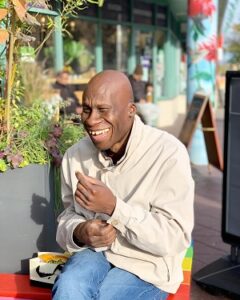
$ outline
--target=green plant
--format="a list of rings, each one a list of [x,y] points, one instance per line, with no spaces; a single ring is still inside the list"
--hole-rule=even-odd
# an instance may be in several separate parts
[[[34,6],[35,3],[39,3],[47,9],[50,9],[48,2],[44,0],[0,0],[0,81],[4,82],[0,95],[0,171],[3,172],[10,168],[23,167],[31,163],[44,164],[52,160],[58,165],[62,155],[67,148],[78,140],[84,135],[84,131],[80,125],[76,126],[63,120],[55,125],[49,116],[49,112],[45,100],[51,98],[51,91],[47,77],[42,71],[41,66],[34,64],[34,54],[39,51],[41,45],[33,51],[31,44],[34,40],[32,34],[34,26],[39,26],[37,18],[28,12],[28,7]],[[68,18],[72,15],[76,14],[78,9],[85,8],[87,3],[93,3],[101,6],[104,0],[68,0],[63,3],[62,9],[59,13],[64,31]],[[46,37],[43,42],[47,39],[54,30],[54,25],[49,17]],[[21,63],[22,57],[31,56],[32,63]],[[62,132],[57,137],[56,132]]]
[[[85,134],[83,127],[72,123],[66,122],[68,123],[59,123],[52,126],[50,131],[48,135],[48,138],[45,144],[55,166],[54,170],[55,186],[54,184],[55,192],[54,190],[55,198],[55,210],[57,216],[62,210],[61,191],[60,193],[61,188],[61,184],[60,173],[59,167],[61,163],[63,155],[68,148],[75,143],[81,139]]]
[[[228,59],[231,64],[235,64],[239,66],[240,60],[240,43],[239,39],[240,35],[240,24],[235,24],[232,29],[233,30],[233,34],[229,35],[229,36],[227,40],[225,50],[230,54],[230,58]]]
[[[36,102],[26,109],[26,106],[20,105],[14,105],[12,112],[12,118],[10,136],[10,143],[7,142],[7,134],[2,133],[0,141],[0,172],[3,172],[10,168],[25,167],[31,163],[42,164],[49,163],[49,161],[53,161],[56,166],[60,165],[62,157],[67,148],[76,142],[84,136],[84,131],[82,125],[74,125],[73,123],[62,121],[54,124],[51,119],[48,118],[48,109],[43,102]],[[0,98],[0,109],[4,106],[4,102]]]

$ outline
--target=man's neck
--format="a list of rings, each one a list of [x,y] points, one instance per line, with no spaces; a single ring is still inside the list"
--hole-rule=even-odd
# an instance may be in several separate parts
[[[124,156],[126,148],[131,132],[132,131],[130,131],[126,139],[121,147],[118,151],[119,152],[114,152],[110,149],[108,149],[104,151],[105,155],[111,158],[113,162],[114,165],[116,165],[119,160]]]
[[[114,165],[116,165],[118,161],[122,158],[125,152],[125,148],[127,147],[124,147],[123,151],[122,148],[116,153],[112,152],[110,149],[105,151],[104,151],[107,157],[110,157],[112,160]]]

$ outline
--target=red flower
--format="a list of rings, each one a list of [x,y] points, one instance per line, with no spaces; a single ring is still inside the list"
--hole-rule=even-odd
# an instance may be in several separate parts
[[[198,50],[199,51],[206,51],[206,56],[205,54],[204,58],[209,61],[213,61],[217,60],[217,40],[215,35],[214,35],[206,42],[199,45]]]
[[[214,12],[216,9],[216,7],[212,0],[189,0],[188,3],[188,14],[190,17],[203,16],[208,17],[212,16]]]

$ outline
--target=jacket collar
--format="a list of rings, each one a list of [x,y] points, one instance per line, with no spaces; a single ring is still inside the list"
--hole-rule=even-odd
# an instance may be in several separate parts
[[[142,121],[140,120],[139,116],[135,115],[135,117],[130,135],[127,144],[124,155],[121,158],[117,163],[118,164],[114,165],[111,158],[106,156],[103,151],[99,151],[98,156],[99,162],[106,168],[111,168],[115,166],[117,166],[128,160],[128,159],[132,154],[136,148],[137,144],[141,141],[142,131],[144,125]]]

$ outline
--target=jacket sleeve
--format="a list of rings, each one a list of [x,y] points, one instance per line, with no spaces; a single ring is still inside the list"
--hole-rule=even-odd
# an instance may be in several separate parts
[[[80,247],[74,243],[73,238],[73,233],[76,226],[80,223],[86,221],[85,217],[79,213],[76,213],[74,205],[73,192],[70,174],[68,158],[67,152],[63,159],[61,171],[61,185],[62,199],[65,210],[59,215],[58,220],[58,225],[56,239],[59,245],[65,250],[71,253],[71,252],[79,251],[85,247]]]
[[[191,233],[193,228],[194,216],[193,211],[194,189],[194,182],[191,175],[191,171],[189,159],[186,149],[182,146],[166,160],[164,166],[160,166],[161,170],[158,177],[152,179],[152,184],[149,188],[154,190],[154,194],[149,193],[146,197],[150,195],[151,199],[146,199],[149,203],[149,210],[144,209],[141,205],[132,205],[118,198],[114,212],[108,222],[118,229],[127,242],[136,247],[152,254],[161,256],[174,255],[186,249],[189,245],[191,241]]]

